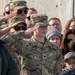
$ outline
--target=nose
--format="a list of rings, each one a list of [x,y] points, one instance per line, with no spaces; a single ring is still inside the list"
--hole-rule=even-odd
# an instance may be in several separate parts
[[[54,38],[54,42],[57,42],[56,38],[55,40]]]
[[[19,29],[22,30],[22,28]]]
[[[23,10],[21,14],[22,17],[26,17],[26,15]]]

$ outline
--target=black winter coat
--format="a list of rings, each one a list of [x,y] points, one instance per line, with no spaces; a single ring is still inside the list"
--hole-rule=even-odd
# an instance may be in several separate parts
[[[2,70],[1,75],[19,75],[17,69],[17,67],[12,57],[9,53],[8,51],[4,46],[4,42],[0,40],[0,51],[2,59]]]

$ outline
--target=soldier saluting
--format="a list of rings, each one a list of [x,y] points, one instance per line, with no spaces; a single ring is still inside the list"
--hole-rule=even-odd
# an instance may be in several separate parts
[[[56,75],[60,73],[62,69],[63,65],[62,67],[62,58],[63,60],[61,52],[58,47],[47,40],[46,41],[45,35],[46,37],[47,27],[49,25],[47,21],[48,19],[47,15],[41,14],[34,14],[32,15],[31,16],[31,23],[36,26],[33,26],[35,27],[29,29],[24,32],[20,32],[19,34],[19,32],[12,35],[11,34],[6,37],[5,41],[8,40],[9,45],[12,45],[9,47],[13,47],[17,53],[18,52],[21,56],[22,55],[24,60],[23,61],[23,65],[22,67],[25,73],[22,75]],[[24,33],[26,37],[30,31],[31,32],[32,32],[33,30],[33,35],[30,39],[20,38],[21,34],[23,34]],[[8,39],[11,38],[12,38],[12,40]]]

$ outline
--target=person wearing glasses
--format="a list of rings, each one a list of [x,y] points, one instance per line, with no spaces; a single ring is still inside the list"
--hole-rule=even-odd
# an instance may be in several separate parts
[[[58,75],[61,71],[63,66],[62,63],[62,54],[59,48],[54,44],[50,42],[45,38],[46,36],[48,24],[48,16],[44,14],[32,14],[31,17],[31,23],[35,26],[28,29],[24,32],[25,36],[30,32],[34,31],[33,32],[33,36],[29,39],[22,38],[20,37],[23,33],[20,34],[16,33],[8,35],[4,40],[7,41],[8,48],[9,47],[11,48],[14,49],[14,51],[23,57],[22,70],[24,71],[23,74],[24,75]]]
[[[28,29],[29,28],[33,26],[30,21],[30,15],[33,14],[37,14],[37,10],[33,8],[29,8],[28,11],[25,21],[27,25]]]
[[[7,13],[5,14],[9,14],[4,16],[0,19],[0,27],[4,21],[5,22],[10,18],[16,16],[20,16],[26,18],[26,16],[28,9],[26,3],[26,1],[14,1],[16,2],[12,2],[5,6],[5,10],[9,8],[10,11],[7,11],[3,14]],[[1,28],[3,28],[2,26]]]
[[[68,20],[64,28],[64,34],[67,30],[71,29],[75,29],[75,18],[71,18],[73,19]]]
[[[16,11],[15,15],[18,16],[20,16],[26,18],[26,17],[28,10],[26,1],[15,1],[11,3],[10,2],[10,7],[11,13],[15,12]]]
[[[10,28],[9,32],[13,32],[25,30],[27,29],[27,24],[26,26],[25,19],[23,17],[17,16],[15,16],[11,18],[8,20],[8,27],[15,26],[11,28]]]
[[[63,55],[64,55],[69,52],[70,52],[70,42],[73,41],[71,40],[75,38],[75,30],[74,29],[70,29],[65,33],[63,34],[63,38],[61,43],[61,47]]]
[[[18,33],[19,31],[23,31],[27,30],[27,26],[25,22],[25,19],[24,18],[19,16],[17,16],[10,18],[8,21],[8,28],[9,28],[7,33],[1,37],[2,40],[4,36],[4,40],[6,36],[7,38],[7,35],[12,34],[13,36],[14,33]],[[19,74],[21,70],[21,64],[22,58],[18,53],[14,52],[13,53],[14,49],[12,49],[8,46],[7,46],[9,50],[9,51],[11,54],[16,63],[18,68],[18,70]],[[26,36],[24,35],[19,36],[22,38],[23,38]],[[5,42],[8,43],[8,41]],[[7,30],[7,29],[6,28],[6,30]],[[11,39],[11,38],[10,37],[10,39]],[[10,51],[10,49],[11,49],[11,50]]]
[[[9,32],[14,32],[22,30],[26,30],[27,28],[27,26],[24,20],[26,20],[22,17],[18,16],[15,16],[11,18],[6,22],[8,22],[7,26],[5,28],[1,28],[0,31],[0,36],[2,36],[8,33]]]
[[[50,26],[56,28],[61,34],[62,30],[62,27],[60,19],[59,19],[55,17],[52,18],[48,20],[50,21],[48,21],[50,25]]]
[[[14,14],[10,14],[10,3],[8,4],[4,7],[4,11],[3,15],[4,15],[0,20],[0,25],[1,27],[0,28],[2,28],[6,27],[7,21],[8,19],[14,16]]]

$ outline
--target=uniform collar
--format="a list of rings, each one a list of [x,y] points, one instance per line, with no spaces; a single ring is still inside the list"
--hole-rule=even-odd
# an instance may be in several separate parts
[[[42,42],[44,43],[37,41],[32,35],[31,40],[34,44],[35,44],[39,46],[45,46],[43,47],[50,46],[50,42],[46,39],[45,38],[45,42]]]

